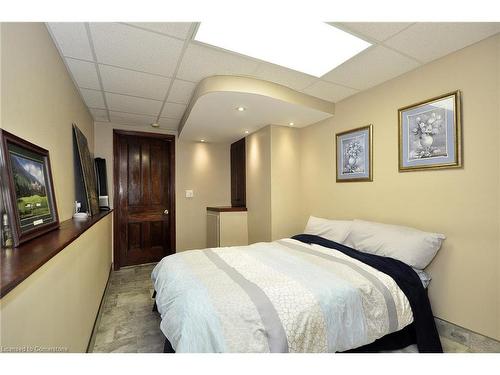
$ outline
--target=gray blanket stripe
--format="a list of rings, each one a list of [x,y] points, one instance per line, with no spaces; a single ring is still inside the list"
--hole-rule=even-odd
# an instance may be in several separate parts
[[[277,243],[290,249],[316,256],[332,261],[346,265],[364,277],[369,281],[380,291],[384,298],[387,307],[390,332],[395,332],[398,327],[398,317],[395,303],[391,293],[387,287],[375,276],[354,263],[326,254],[311,249],[303,245],[291,243],[287,241],[279,240]]]
[[[246,292],[250,299],[254,304],[261,318],[263,324],[265,328],[270,352],[289,352],[287,337],[277,312],[266,294],[254,283],[243,277],[236,269],[232,267],[213,251],[209,249],[203,252],[217,267],[223,271]]]

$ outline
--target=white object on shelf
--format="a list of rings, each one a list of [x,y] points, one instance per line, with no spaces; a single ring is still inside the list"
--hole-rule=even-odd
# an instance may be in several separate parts
[[[77,201],[75,201],[75,207],[74,205],[75,211],[72,217],[76,220],[84,220],[88,219],[90,215],[86,212],[80,212],[81,207],[81,203]]]
[[[74,219],[79,220],[84,220],[88,219],[89,216],[88,213],[84,212],[78,212],[73,215],[73,217]]]

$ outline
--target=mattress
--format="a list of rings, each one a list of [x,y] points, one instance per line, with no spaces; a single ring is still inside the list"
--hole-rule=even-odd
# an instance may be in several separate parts
[[[156,294],[156,304],[161,317],[160,328],[176,352],[339,352],[367,345],[384,336],[402,329],[413,322],[414,317],[408,298],[391,276],[340,251],[315,244],[309,244],[293,239],[284,239],[274,242],[253,244],[248,246],[206,249],[181,252],[164,258],[153,270],[152,277]]]

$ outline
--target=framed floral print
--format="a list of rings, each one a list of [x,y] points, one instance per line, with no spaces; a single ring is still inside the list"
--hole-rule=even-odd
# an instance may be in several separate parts
[[[59,223],[53,185],[49,154],[47,150],[0,129],[0,160],[1,188],[4,200],[5,208],[9,221],[12,234],[14,248],[27,241],[59,227]]]
[[[454,168],[462,167],[461,109],[461,103],[460,90],[399,109],[399,172],[431,169]]]
[[[358,128],[336,134],[336,182],[372,181],[372,156],[373,152],[372,129],[372,125]]]

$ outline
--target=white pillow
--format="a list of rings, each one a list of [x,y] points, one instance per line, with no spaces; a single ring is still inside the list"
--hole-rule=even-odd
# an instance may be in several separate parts
[[[442,242],[445,238],[444,234],[430,233],[407,227],[358,220],[354,220],[352,224],[351,229],[347,236],[345,244],[355,249],[369,253],[394,258],[399,260],[417,269],[424,269],[432,260],[441,246]]]
[[[317,235],[330,240],[340,243],[344,242],[349,232],[352,222],[353,221],[341,220],[331,220],[310,216],[310,217],[306,226],[304,233],[308,234]]]

